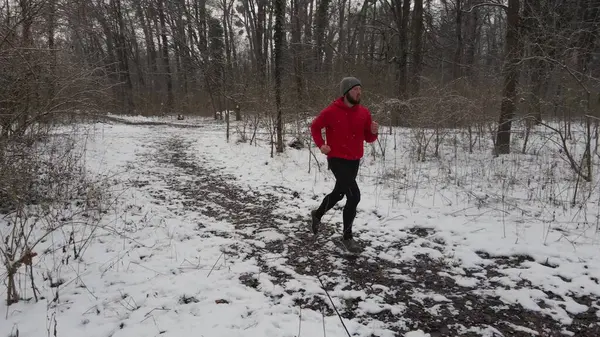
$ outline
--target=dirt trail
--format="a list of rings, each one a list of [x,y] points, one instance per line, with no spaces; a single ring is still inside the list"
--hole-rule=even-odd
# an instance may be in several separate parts
[[[236,233],[246,248],[242,253],[238,247],[230,247],[227,254],[256,259],[263,273],[268,273],[277,283],[285,288],[286,282],[297,277],[312,278],[329,293],[350,290],[364,291],[365,296],[343,299],[337,309],[342,316],[364,322],[376,319],[384,323],[400,337],[407,331],[421,329],[433,337],[450,336],[500,336],[498,332],[505,336],[562,336],[563,328],[579,336],[600,336],[600,327],[596,324],[597,298],[578,298],[578,302],[591,308],[586,312],[573,316],[573,325],[563,327],[550,317],[513,305],[508,305],[492,294],[494,288],[505,287],[488,280],[499,273],[502,268],[516,267],[529,259],[525,257],[495,259],[496,264],[484,271],[469,271],[463,276],[477,279],[480,283],[476,288],[462,287],[451,276],[457,273],[456,268],[445,261],[423,255],[411,262],[397,263],[402,247],[418,241],[423,246],[443,252],[445,243],[433,239],[433,231],[422,228],[413,228],[407,231],[403,240],[391,246],[378,247],[355,259],[344,257],[337,253],[329,237],[336,234],[331,228],[339,228],[340,224],[331,224],[315,239],[309,231],[305,214],[308,210],[299,209],[295,214],[280,214],[279,209],[292,209],[300,194],[284,187],[277,187],[267,192],[252,191],[242,187],[235,177],[221,174],[209,158],[200,158],[190,154],[190,145],[181,138],[171,138],[155,145],[157,151],[154,158],[161,166],[175,170],[176,174],[162,178],[170,188],[186,198],[182,212],[195,211],[218,220],[223,220],[235,225]],[[297,305],[330,314],[335,313],[327,296],[316,296],[301,289],[287,292],[295,296]],[[252,275],[242,275],[239,281],[250,287],[259,287],[258,280]],[[197,229],[204,235],[232,236],[232,232],[208,231],[201,223]],[[522,281],[515,289],[532,286]],[[547,293],[551,299],[561,297]],[[381,258],[385,255],[398,258]],[[286,268],[280,268],[282,260]],[[275,239],[264,240],[275,235]]]

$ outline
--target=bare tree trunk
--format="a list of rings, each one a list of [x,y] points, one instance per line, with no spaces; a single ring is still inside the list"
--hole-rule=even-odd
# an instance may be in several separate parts
[[[318,74],[322,70],[324,49],[325,33],[326,25],[329,20],[327,16],[330,0],[320,0],[316,15],[315,48],[315,70]]]
[[[507,24],[505,62],[504,67],[504,82],[500,115],[496,137],[495,148],[495,154],[497,155],[510,153],[510,141],[512,121],[515,111],[516,93],[519,71],[518,64],[521,53],[521,39],[519,35],[520,15],[519,17],[520,0],[509,0],[507,14]]]
[[[244,7],[244,15],[246,18],[246,31],[248,32],[248,36],[251,52],[253,56],[253,63],[258,75],[258,80],[261,86],[266,85],[266,76],[267,72],[266,67],[266,55],[264,54],[265,48],[264,44],[265,40],[264,36],[266,29],[266,4],[267,0],[257,0],[255,4],[253,0],[241,0]]]
[[[174,98],[173,91],[172,77],[170,65],[169,48],[167,36],[166,18],[163,3],[164,0],[158,0],[158,12],[160,23],[160,28],[161,30],[160,34],[162,41],[162,56],[164,71],[164,80],[166,84],[167,93],[166,113],[172,113],[173,111]]]
[[[24,77],[21,96],[24,98],[23,102],[24,106],[19,116],[20,122],[18,129],[20,133],[24,132],[27,127],[29,118],[35,104],[33,95],[34,91],[32,86],[35,81],[33,81],[33,77],[35,76],[33,66],[29,49],[33,46],[32,34],[33,16],[30,12],[32,9],[32,5],[31,0],[19,0],[19,6],[21,10],[22,19],[22,39],[21,43],[25,60],[29,67],[28,69],[24,69]]]
[[[412,15],[412,26],[411,24],[412,32],[412,69],[410,90],[411,96],[415,96],[419,93],[420,87],[420,80],[422,68],[422,39],[424,26],[423,23],[423,0],[414,0],[414,7]]]
[[[456,19],[455,23],[456,37],[456,46],[453,65],[453,79],[456,80],[462,76],[462,59],[464,47],[463,45],[462,24],[463,26],[462,19],[463,14],[462,1],[464,0],[456,0]]]
[[[291,12],[292,22],[291,40],[292,45],[294,68],[294,77],[296,85],[296,90],[298,97],[302,97],[303,91],[303,68],[302,59],[303,49],[301,43],[301,26],[299,13],[301,13],[299,9],[300,5],[299,2],[302,0],[292,0],[291,4],[292,14]]]
[[[391,3],[394,21],[398,32],[398,44],[395,57],[396,69],[396,84],[397,94],[400,99],[407,99],[407,71],[408,49],[408,43],[407,32],[410,9],[410,0],[393,0]],[[400,117],[403,112],[398,109],[394,109],[392,117],[392,124],[396,126],[400,124]]]
[[[146,88],[147,76],[147,69],[145,69],[142,59],[142,53],[141,49],[137,40],[136,28],[136,24],[129,11],[127,11],[126,16],[127,20],[125,25],[127,30],[127,35],[129,39],[131,46],[131,50],[127,53],[132,55],[132,61],[134,64],[136,70],[136,74],[131,74],[132,77],[137,75],[137,78],[132,78],[133,87],[133,91],[132,96],[137,91],[143,90]],[[135,100],[134,103],[135,106]]]
[[[469,80],[472,86],[476,81],[474,68],[475,64],[475,59],[476,47],[478,39],[477,31],[478,23],[478,9],[474,9],[467,13],[466,14],[466,40],[464,61],[465,69],[465,74]],[[469,3],[470,8],[479,0],[470,0]]]
[[[358,17],[356,29],[355,28],[356,44],[357,46],[354,52],[356,55],[355,59],[357,64],[364,64],[365,58],[365,45],[366,23],[369,10],[370,1],[365,1],[361,9],[360,14]]]
[[[207,19],[206,6],[206,0],[198,0],[194,2],[194,14],[196,21],[196,26],[198,31],[199,39],[199,46],[200,52],[204,55],[208,49],[207,44],[208,39],[207,38],[207,32],[208,32],[206,20]]]
[[[283,62],[283,53],[284,35],[283,28],[285,17],[285,0],[275,0],[275,48],[274,52],[275,56],[275,70],[274,74],[275,80],[275,96],[277,113],[276,124],[276,130],[277,152],[281,154],[284,150],[283,141],[283,131],[282,110],[281,101]]]
[[[264,37],[266,30],[266,4],[267,0],[257,0],[256,28],[256,50],[255,48],[258,69],[259,79],[262,86],[266,85],[266,76],[267,72],[266,65],[266,59],[264,41]]]
[[[314,1],[310,0],[298,0],[300,8],[301,16],[300,22],[304,23],[304,35],[302,48],[303,52],[302,56],[303,62],[303,69],[315,69],[314,58],[315,54],[315,50],[313,44],[313,36],[314,30],[313,23]],[[305,79],[308,81],[314,80],[314,76],[311,76],[307,74]],[[308,90],[311,88],[307,87],[304,89]],[[313,92],[309,92],[310,95]]]
[[[369,70],[371,73],[375,73],[375,68],[374,70],[375,62],[375,51],[377,42],[377,38],[374,29],[372,29],[369,38],[370,41],[369,46],[368,58],[369,62]],[[373,14],[371,18],[371,22],[370,23],[372,27],[376,27],[377,23],[378,12],[377,3],[375,0],[373,3]]]
[[[408,23],[410,11],[410,0],[403,0],[401,12],[399,15],[400,21],[397,21],[400,32],[399,35],[399,49],[398,72],[398,93],[401,98],[406,98],[407,94],[407,82],[408,38]],[[398,3],[398,11],[400,11],[400,7]]]
[[[225,53],[225,61],[226,65],[225,72],[227,92],[231,89],[230,87],[231,83],[232,67],[232,57],[231,46],[233,42],[230,35],[229,30],[229,23],[231,12],[231,7],[234,2],[229,3],[228,0],[224,0],[222,4],[223,8],[223,26]]]
[[[186,7],[185,0],[179,0],[175,3],[177,16],[175,18],[177,30],[177,39],[176,43],[179,53],[181,68],[177,69],[180,75],[180,81],[179,85],[182,90],[182,94],[184,99],[184,105],[187,105],[187,98],[189,90],[188,76],[191,71],[190,58],[188,51],[186,28],[184,20],[184,14],[186,11]]]
[[[53,98],[56,89],[54,85],[54,76],[56,76],[57,54],[55,48],[55,40],[56,18],[56,0],[49,0],[47,4],[48,8],[48,14],[47,21],[48,29],[47,27],[48,39],[48,47],[50,55],[49,73],[48,84],[48,96],[51,100]]]
[[[133,114],[134,110],[134,106],[132,94],[133,94],[133,87],[131,79],[128,58],[128,48],[125,37],[125,28],[121,4],[121,0],[112,0],[115,2],[112,3],[116,17],[118,27],[116,39],[117,45],[117,55],[119,62],[119,75],[121,100],[125,114]]]
[[[348,30],[348,27],[344,25],[345,15],[345,10],[346,0],[338,0],[339,16],[339,20],[338,24],[339,34],[338,40],[337,49],[340,54],[337,61],[338,65],[337,70],[339,72],[343,72],[345,66],[346,56],[345,52],[346,39],[347,35],[346,35],[344,30]]]

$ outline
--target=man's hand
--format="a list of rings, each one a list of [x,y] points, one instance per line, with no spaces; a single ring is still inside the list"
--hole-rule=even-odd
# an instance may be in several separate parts
[[[331,147],[330,149],[329,145],[325,144],[321,146],[320,149],[321,152],[326,155],[331,151]]]
[[[378,123],[374,122],[372,122],[371,125],[371,133],[375,135],[378,134],[378,130],[379,126]]]

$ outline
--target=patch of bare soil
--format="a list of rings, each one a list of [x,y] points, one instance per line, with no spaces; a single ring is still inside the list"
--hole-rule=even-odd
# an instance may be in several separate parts
[[[488,279],[501,274],[502,268],[517,267],[531,258],[524,256],[494,258],[480,254],[485,258],[495,261],[483,270],[466,270],[463,276],[478,279],[478,285],[472,288],[459,285],[455,282],[456,268],[448,260],[436,259],[423,255],[409,262],[401,262],[379,257],[379,253],[400,252],[402,248],[418,240],[424,241],[431,248],[444,251],[444,243],[431,239],[434,233],[430,229],[416,228],[408,230],[404,239],[388,247],[378,247],[374,253],[348,258],[340,254],[329,243],[334,232],[329,225],[316,239],[311,232],[307,221],[309,210],[298,210],[297,214],[279,214],[279,208],[289,209],[300,196],[296,191],[283,187],[277,187],[268,192],[254,191],[241,187],[234,177],[223,174],[206,158],[198,158],[189,154],[188,145],[181,138],[172,138],[164,143],[156,144],[158,153],[155,158],[160,164],[176,169],[178,174],[163,177],[170,188],[186,197],[182,211],[196,211],[218,220],[224,220],[235,225],[237,235],[251,247],[251,251],[244,257],[257,259],[262,273],[267,273],[281,286],[296,276],[269,263],[269,259],[275,257],[283,258],[287,266],[303,277],[314,277],[330,293],[341,285],[344,290],[356,290],[364,292],[364,296],[343,300],[343,306],[336,308],[343,317],[364,322],[375,319],[385,323],[401,337],[408,331],[421,329],[433,337],[450,336],[483,336],[486,329],[489,336],[563,336],[562,330],[568,330],[576,336],[600,336],[597,311],[600,306],[598,298],[585,297],[574,299],[589,308],[586,312],[570,316],[573,320],[571,325],[563,326],[547,315],[504,302],[492,292],[483,296],[482,290],[492,290],[502,286]],[[326,296],[316,296],[301,289],[293,292],[297,305],[330,314],[336,313],[331,303]],[[264,241],[258,235],[268,228],[284,235],[282,240]],[[240,282],[251,288],[259,288],[259,280],[252,275],[240,275]],[[367,299],[378,304],[376,308],[366,310],[360,306]],[[533,287],[529,282],[522,281],[516,288]],[[230,235],[222,232],[215,231],[198,235]],[[228,254],[239,254],[232,247]],[[547,293],[549,299],[558,296]],[[371,242],[363,241],[367,247]],[[199,225],[199,233],[204,229]]]
[[[207,126],[204,124],[194,124],[186,123],[183,121],[176,122],[160,121],[143,121],[131,120],[114,115],[99,114],[93,113],[86,113],[81,116],[83,118],[88,118],[89,120],[105,122],[110,123],[114,123],[130,125],[149,126],[166,126],[182,128],[203,128]]]

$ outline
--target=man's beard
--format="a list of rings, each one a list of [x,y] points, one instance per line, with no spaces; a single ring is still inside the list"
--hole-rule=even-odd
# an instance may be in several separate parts
[[[359,104],[360,102],[360,98],[357,98],[356,100],[349,94],[351,93],[347,93],[346,96],[346,100],[347,98],[348,102],[354,105]]]

